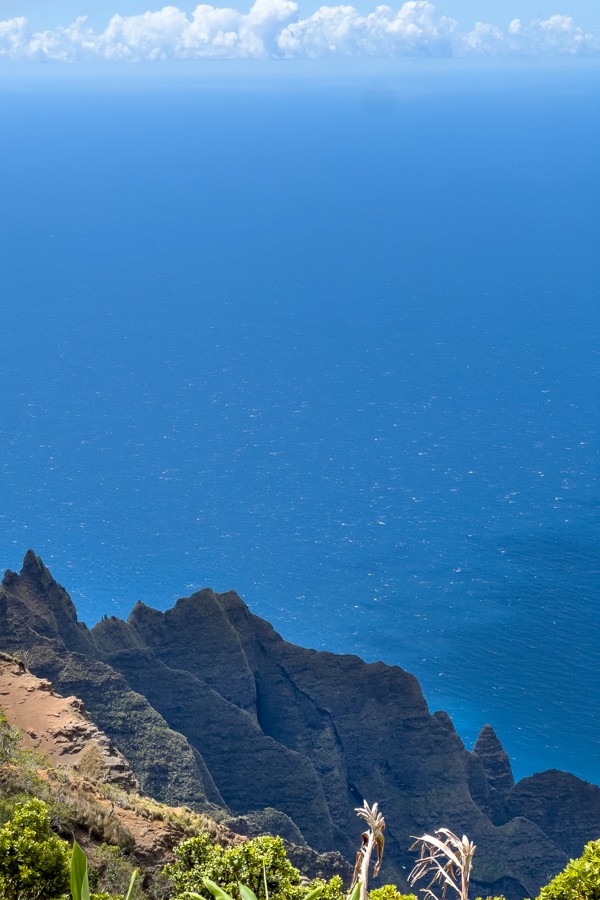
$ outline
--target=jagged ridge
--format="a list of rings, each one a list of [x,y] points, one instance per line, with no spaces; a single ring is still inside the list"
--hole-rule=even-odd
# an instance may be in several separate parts
[[[600,834],[600,790],[563,773],[547,773],[514,785],[508,759],[491,728],[485,728],[472,754],[467,751],[446,714],[430,714],[416,679],[398,667],[299,648],[282,640],[270,625],[252,614],[236,593],[216,594],[207,589],[180,601],[164,614],[137,603],[127,622],[109,617],[90,630],[77,621],[73,603],[31,550],[19,576],[7,572],[0,595],[0,644],[4,649],[29,648],[36,672],[52,679],[61,689],[80,696],[100,726],[127,756],[144,789],[171,802],[185,802],[202,808],[213,802],[240,816],[272,807],[284,813],[310,846],[321,851],[335,849],[351,858],[359,832],[352,809],[366,799],[379,801],[388,821],[385,878],[401,885],[412,858],[407,849],[412,834],[443,825],[470,836],[478,845],[474,887],[482,894],[505,893],[507,897],[531,896],[565,865],[576,835],[589,839]],[[557,794],[578,820],[556,827],[553,816]]]

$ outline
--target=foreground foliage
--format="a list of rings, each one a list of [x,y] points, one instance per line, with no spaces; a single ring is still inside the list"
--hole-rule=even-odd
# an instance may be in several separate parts
[[[460,838],[447,828],[442,828],[435,831],[433,835],[426,834],[416,840],[411,849],[420,848],[420,856],[409,876],[411,886],[423,878],[429,879],[426,888],[422,889],[424,896],[430,900],[437,900],[433,887],[440,887],[444,898],[449,887],[462,900],[468,900],[469,884],[476,845],[464,835]]]
[[[48,810],[45,804],[37,799],[29,799],[16,808],[13,817],[0,828],[0,896],[8,900],[54,900],[61,897],[69,887],[69,849],[67,844],[52,832]]]
[[[366,822],[368,828],[361,836],[361,846],[356,855],[354,871],[351,890],[357,887],[359,891],[360,900],[367,900],[369,871],[372,853],[376,851],[376,859],[372,875],[376,877],[379,873],[383,857],[385,841],[385,818],[379,811],[377,802],[371,808],[367,802],[363,800],[363,807],[354,809],[358,816]]]
[[[71,855],[70,882],[71,892],[73,900],[94,900],[90,895],[88,872],[88,864],[87,857],[77,843],[78,842],[74,842]],[[133,891],[139,870],[135,869],[130,876],[129,885],[124,900],[132,900]],[[105,900],[109,895],[100,898],[96,894],[96,900]]]
[[[369,892],[369,896],[370,900],[419,900],[415,894],[401,894],[398,890],[396,885],[392,884],[386,884],[379,888],[374,889]]]
[[[0,900],[159,900],[195,900],[212,896],[222,900],[348,900],[339,875],[328,881],[316,879],[309,884],[287,858],[282,838],[262,836],[228,848],[221,847],[209,833],[203,833],[183,842],[175,849],[176,861],[165,867],[160,893],[155,893],[150,882],[144,886],[133,874],[134,863],[117,847],[104,844],[92,852],[88,873],[88,860],[75,842],[72,851],[68,843],[55,834],[48,805],[38,798],[14,794],[0,799]],[[474,847],[465,837],[461,841],[444,828],[419,840],[422,854],[412,873],[428,876],[428,886],[420,892],[431,900],[443,900],[448,888],[460,900],[466,900],[468,881]],[[600,900],[600,843],[599,839],[588,844],[580,858],[573,861],[541,891],[537,900]],[[360,874],[352,892],[352,900],[357,900],[370,855],[366,850],[376,848],[379,862],[383,847],[383,819],[375,816],[363,838],[363,846],[357,855],[357,870]],[[394,885],[387,884],[368,893],[368,900],[418,900],[414,894],[402,895]],[[10,736],[6,744],[9,755],[14,753],[14,743]],[[452,837],[445,850],[443,843]],[[486,900],[504,900],[501,896]],[[375,806],[369,813],[378,813]]]
[[[207,833],[181,843],[175,850],[176,862],[165,867],[164,872],[172,881],[176,890],[176,900],[192,893],[205,893],[206,879],[216,884],[234,900],[242,900],[240,885],[244,885],[260,900],[305,900],[308,893],[319,886],[326,900],[344,900],[341,878],[333,879],[327,883],[321,881],[313,883],[308,887],[303,885],[300,873],[287,858],[283,842],[280,837],[262,836],[230,848],[224,848],[214,843]]]
[[[558,875],[545,887],[541,890],[538,900],[600,900],[600,839],[587,844],[581,857],[570,862],[562,873]]]

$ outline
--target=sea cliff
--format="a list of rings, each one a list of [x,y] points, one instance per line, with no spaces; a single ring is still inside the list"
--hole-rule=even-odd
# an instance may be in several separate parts
[[[473,751],[467,750],[446,712],[430,713],[417,680],[400,668],[298,647],[283,640],[266,621],[254,616],[236,593],[217,594],[207,589],[180,600],[165,613],[137,603],[126,622],[111,616],[90,629],[80,622],[71,599],[32,550],[27,553],[20,574],[7,571],[0,590],[0,650],[25,653],[32,672],[51,681],[61,693],[81,698],[94,721],[127,759],[143,790],[161,800],[202,810],[218,809],[251,822],[273,823],[295,843],[321,852],[335,850],[352,859],[360,828],[352,811],[365,799],[379,803],[388,821],[384,878],[406,888],[406,874],[412,865],[411,836],[442,825],[469,836],[478,845],[473,881],[477,894],[504,894],[508,899],[534,895],[589,840],[600,836],[600,789],[563,772],[545,772],[514,784],[509,761],[491,726],[485,724]]]

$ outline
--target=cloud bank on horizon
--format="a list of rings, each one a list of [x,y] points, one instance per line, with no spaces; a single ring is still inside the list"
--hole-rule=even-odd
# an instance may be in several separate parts
[[[257,0],[247,13],[229,7],[200,4],[190,16],[174,5],[132,16],[113,15],[102,32],[94,30],[86,24],[86,17],[79,17],[70,25],[34,32],[24,16],[0,21],[0,59],[69,62],[96,60],[124,62],[217,58],[224,59],[289,59],[430,57],[434,58],[503,57],[507,58],[570,57],[600,57],[600,32],[585,32],[570,16],[557,14],[528,22],[513,19],[505,30],[494,24],[479,22],[469,31],[461,30],[455,19],[438,14],[433,3],[423,0],[407,0],[397,10],[387,5],[377,6],[370,14],[362,15],[351,5],[323,6],[306,18],[300,18],[295,0]]]

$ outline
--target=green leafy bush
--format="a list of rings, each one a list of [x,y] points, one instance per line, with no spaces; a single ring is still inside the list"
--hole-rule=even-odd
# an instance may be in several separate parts
[[[205,888],[211,893],[216,900],[233,900],[232,896],[225,892],[216,884],[206,877],[203,880]],[[238,887],[242,900],[257,900],[256,894],[249,888],[245,885],[239,884]],[[305,900],[317,900],[319,899],[323,889],[321,884],[312,890],[306,895]],[[194,893],[190,893],[190,897],[194,900],[202,900],[201,896]],[[349,900],[357,900],[358,895],[358,891],[354,891]],[[263,883],[266,879],[266,872],[263,866]],[[268,900],[268,891],[265,884],[265,889]]]
[[[542,888],[538,900],[600,900],[600,839],[587,844],[581,857],[575,860],[571,860],[564,870],[551,881],[546,887]]]
[[[240,900],[239,883],[246,885],[260,900],[289,900],[302,900],[309,890],[301,884],[301,875],[287,858],[282,839],[278,837],[262,836],[226,849],[214,843],[209,835],[205,833],[180,844],[175,850],[176,862],[165,867],[164,872],[173,880],[178,896],[191,892],[204,893],[204,878],[208,878],[236,900]],[[266,876],[266,892],[264,872]]]
[[[329,881],[321,878],[313,879],[310,884],[309,889],[311,891],[319,887],[321,887],[320,900],[347,900],[347,892],[344,888],[341,876],[337,875],[332,877]]]
[[[401,894],[398,890],[396,885],[390,884],[386,884],[378,888],[374,889],[369,892],[369,896],[370,900],[417,900],[417,896],[414,894]]]
[[[53,900],[62,896],[69,886],[69,862],[70,854],[68,845],[52,832],[46,805],[38,799],[32,799],[17,806],[11,819],[0,828],[0,896],[6,900]]]
[[[18,794],[9,794],[0,798],[0,825],[3,825],[12,819],[18,807],[19,807],[30,800],[31,796],[25,793],[20,793]],[[0,787],[0,793],[3,789],[3,786]]]

